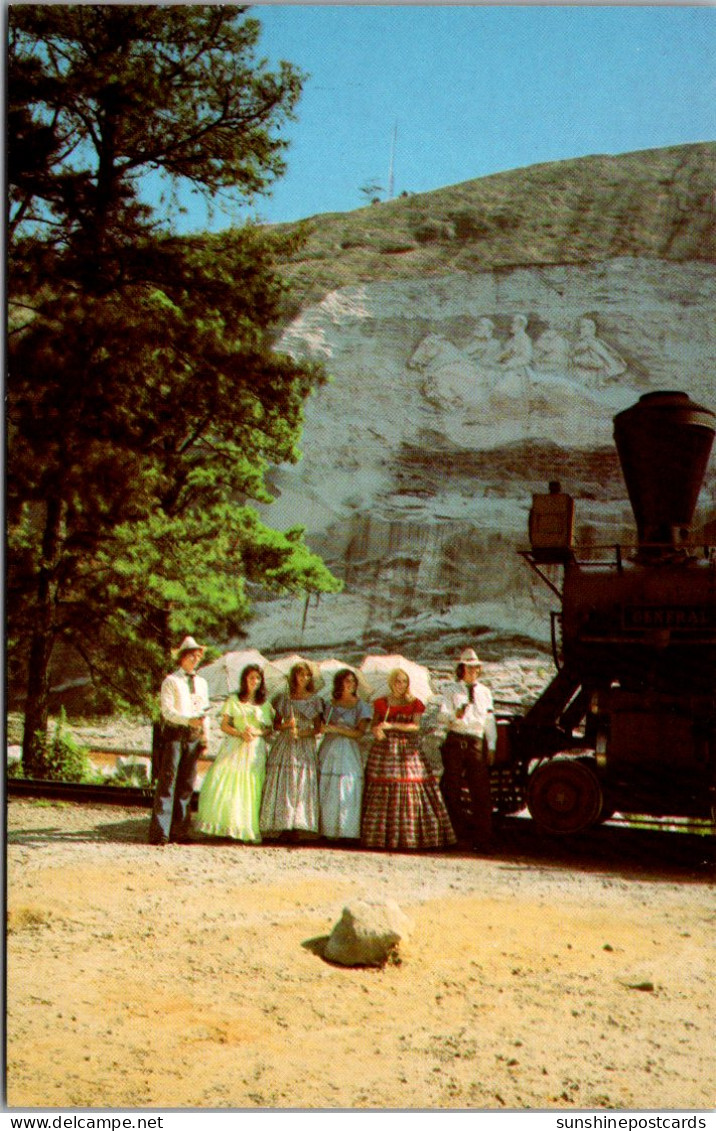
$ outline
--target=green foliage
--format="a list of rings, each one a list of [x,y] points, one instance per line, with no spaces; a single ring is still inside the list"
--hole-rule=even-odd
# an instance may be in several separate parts
[[[142,767],[132,764],[116,769],[109,781],[105,780],[105,784],[109,784],[121,788],[140,788],[150,790],[151,786],[148,783],[146,775]]]
[[[402,254],[413,251],[416,246],[415,242],[396,239],[392,240],[382,241],[379,245],[379,250],[381,254]]]
[[[518,229],[521,224],[521,218],[517,213],[508,209],[496,209],[491,216],[491,221],[497,230],[503,232],[509,232]]]
[[[82,658],[105,702],[146,708],[175,639],[185,633],[235,635],[250,614],[249,581],[274,592],[333,589],[339,584],[304,543],[300,529],[280,534],[263,525],[249,502],[271,502],[263,477],[269,464],[297,461],[305,398],[326,378],[320,368],[274,351],[276,325],[289,300],[276,263],[296,252],[308,229],[300,224],[277,235],[249,223],[216,237],[177,239],[137,197],[139,177],[151,169],[171,184],[183,179],[208,197],[227,192],[239,203],[266,191],[284,169],[282,128],[293,115],[303,76],[287,62],[272,73],[254,54],[260,25],[235,6],[16,5],[9,11],[8,132],[10,338],[8,391],[9,665],[13,678],[27,677],[26,747],[31,748],[47,717],[47,678],[53,642],[60,640]]]
[[[35,778],[74,782],[98,781],[98,774],[90,762],[87,749],[79,744],[68,729],[65,711],[61,709],[60,714],[56,722],[53,735],[40,734],[37,746],[39,756],[33,764],[31,776]]]
[[[370,248],[372,245],[372,241],[367,237],[362,235],[354,236],[348,235],[341,240],[340,247],[344,250],[348,250],[358,248]]]
[[[235,199],[252,199],[284,172],[287,142],[278,131],[293,116],[304,78],[298,69],[283,61],[273,73],[255,55],[261,25],[241,7],[202,5],[15,5],[9,13],[8,102],[10,226],[58,218],[88,252],[92,238],[100,238],[95,251],[101,259],[108,226],[146,228],[150,210],[135,200],[136,173],[148,167],[162,170],[168,178],[183,178],[198,192],[211,197],[221,190]],[[97,159],[93,166],[87,157],[94,149]]]
[[[440,242],[453,239],[455,235],[455,229],[453,224],[447,220],[431,219],[427,219],[415,227],[413,231],[414,238],[420,243]]]
[[[484,238],[490,231],[490,224],[480,214],[468,209],[460,209],[450,213],[449,217],[454,227],[455,238],[459,240],[472,240]]]

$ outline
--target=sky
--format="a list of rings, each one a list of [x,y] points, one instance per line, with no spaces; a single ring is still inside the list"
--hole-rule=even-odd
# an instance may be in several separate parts
[[[268,222],[293,221],[321,213],[351,211],[367,204],[361,189],[372,182],[382,187],[381,198],[388,198],[391,172],[394,195],[429,191],[506,170],[593,154],[611,154],[716,139],[716,8],[709,6],[648,5],[630,6],[295,4],[276,3],[251,6],[262,27],[258,53],[274,66],[283,58],[308,73],[295,121],[286,125],[288,173],[246,213]],[[182,231],[223,229],[232,223],[231,215],[216,207],[211,217],[199,201],[176,226]]]

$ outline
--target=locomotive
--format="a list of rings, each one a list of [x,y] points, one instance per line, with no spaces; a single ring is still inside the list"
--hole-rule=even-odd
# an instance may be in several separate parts
[[[581,549],[574,544],[574,500],[554,481],[546,495],[533,495],[529,524],[530,549],[518,551],[561,602],[552,615],[556,675],[525,715],[500,722],[493,774],[495,805],[502,812],[513,811],[525,802],[537,826],[553,834],[576,834],[618,813],[714,819],[716,796],[716,547],[707,544],[708,526],[698,542],[691,539],[691,525],[716,430],[716,415],[681,392],[652,392],[614,417],[614,438],[637,528],[636,545]]]

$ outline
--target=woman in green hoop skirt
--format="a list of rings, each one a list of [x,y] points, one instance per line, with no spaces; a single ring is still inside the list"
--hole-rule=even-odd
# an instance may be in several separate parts
[[[223,708],[221,729],[225,736],[214,762],[206,774],[199,796],[197,823],[198,830],[209,835],[253,843],[261,843],[259,819],[266,767],[266,736],[272,732],[274,709],[267,701],[263,673],[257,665],[249,665],[242,670],[238,692],[229,696]]]

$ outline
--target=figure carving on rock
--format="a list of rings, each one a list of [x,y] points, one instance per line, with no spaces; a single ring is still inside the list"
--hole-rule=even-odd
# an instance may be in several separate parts
[[[594,320],[585,317],[580,319],[578,325],[578,337],[571,350],[570,361],[572,370],[581,378],[593,382],[599,387],[614,381],[626,371],[627,363],[612,349],[596,336],[596,326]]]
[[[548,324],[533,342],[528,332],[528,317],[523,313],[512,317],[510,337],[503,342],[496,338],[494,320],[487,316],[478,317],[473,335],[463,350],[441,334],[427,333],[407,361],[407,367],[421,373],[421,393],[436,407],[444,409],[458,408],[463,412],[460,427],[469,429],[483,422],[486,409],[493,413],[509,413],[512,420],[533,418],[536,426],[543,415],[554,421],[563,409],[565,397],[572,402],[594,391],[613,387],[628,368],[627,362],[613,349],[597,337],[594,319],[581,317],[577,324],[577,336],[571,343],[566,335]]]
[[[503,347],[498,357],[498,368],[500,376],[494,386],[490,399],[491,406],[497,411],[501,410],[514,412],[516,406],[520,405],[526,409],[531,375],[531,364],[533,349],[531,340],[526,331],[528,319],[523,315],[516,315],[512,320],[510,337]]]
[[[458,403],[473,399],[475,380],[474,368],[463,352],[442,335],[429,333],[421,341],[407,362],[407,368],[418,370],[423,376],[422,391],[428,399],[439,405],[446,401],[450,403]]]
[[[497,360],[502,368],[514,372],[524,372],[531,363],[533,351],[532,342],[526,330],[528,320],[525,315],[517,315],[512,319],[511,330],[511,336],[499,354]]]
[[[533,358],[534,367],[538,372],[556,375],[564,375],[568,372],[570,346],[567,338],[549,325],[538,337],[534,343]]]
[[[494,337],[494,323],[489,317],[483,316],[478,320],[474,333],[465,350],[467,357],[476,365],[478,370],[486,374],[496,369],[502,347],[500,341]]]

